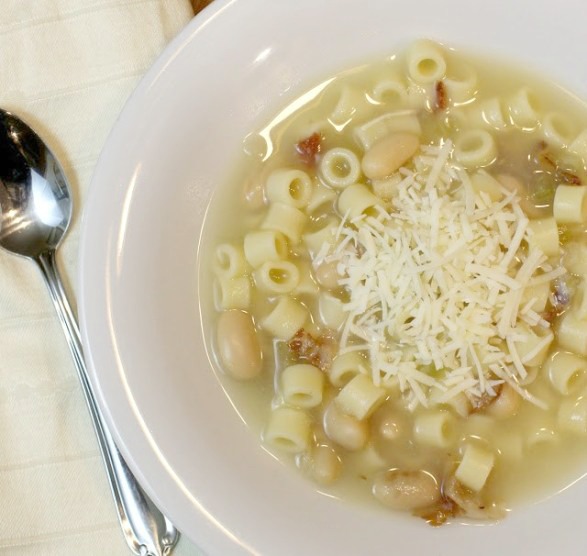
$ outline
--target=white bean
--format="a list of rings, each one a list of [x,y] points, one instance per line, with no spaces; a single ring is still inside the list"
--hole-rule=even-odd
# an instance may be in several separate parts
[[[332,447],[325,445],[314,446],[310,451],[303,454],[300,459],[298,464],[303,472],[318,484],[326,485],[331,484],[337,480],[342,470],[342,462],[336,451]]]
[[[396,133],[387,136],[376,142],[365,154],[362,161],[362,169],[364,174],[371,179],[382,179],[396,171],[415,154],[420,144],[417,136],[405,133]]]
[[[324,288],[329,289],[334,289],[338,287],[338,280],[341,278],[337,271],[337,263],[333,261],[334,262],[323,262],[316,268],[315,273],[315,277],[318,284]]]
[[[437,481],[431,474],[422,470],[416,471],[405,471],[394,469],[379,474],[374,478],[372,490],[373,494],[381,503],[390,508],[407,511],[420,509],[431,506],[440,500],[440,490]]]
[[[323,419],[323,426],[327,436],[333,441],[349,451],[357,451],[362,449],[367,443],[369,433],[368,426],[366,421],[360,421],[353,417],[344,413],[337,407],[336,403],[332,402],[326,410]]]
[[[516,414],[521,404],[521,396],[507,383],[502,386],[501,391],[497,397],[487,408],[486,412],[490,415],[499,419],[507,418]]]
[[[241,380],[247,380],[255,377],[262,371],[262,353],[256,330],[251,316],[244,312],[235,310],[221,312],[217,325],[217,343],[218,353],[223,369],[234,378]]]

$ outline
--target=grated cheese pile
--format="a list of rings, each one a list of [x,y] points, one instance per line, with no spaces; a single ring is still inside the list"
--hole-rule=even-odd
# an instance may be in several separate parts
[[[346,216],[337,231],[334,243],[319,255],[321,260],[337,262],[341,285],[349,291],[350,298],[343,308],[349,313],[342,330],[341,353],[357,350],[368,352],[374,384],[390,387],[397,383],[412,407],[448,402],[462,392],[470,398],[496,395],[496,386],[507,381],[525,398],[539,406],[544,405],[522,386],[528,373],[524,364],[532,355],[523,358],[517,353],[516,342],[524,342],[529,327],[549,328],[550,324],[532,309],[534,299],[523,301],[525,288],[557,278],[566,271],[560,267],[553,268],[539,249],[526,246],[529,235],[528,220],[521,208],[516,193],[503,187],[501,200],[492,201],[486,193],[474,191],[469,174],[451,160],[452,142],[446,141],[439,146],[424,147],[414,160],[412,169],[401,168],[399,185],[389,206],[378,206],[372,214],[350,219]]]

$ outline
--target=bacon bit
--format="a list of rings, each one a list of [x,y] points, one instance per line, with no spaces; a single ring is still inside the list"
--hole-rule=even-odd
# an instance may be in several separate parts
[[[500,384],[495,387],[495,394],[491,395],[485,391],[480,397],[470,397],[469,399],[471,403],[472,408],[470,413],[476,413],[482,411],[492,404],[499,396],[504,385]]]
[[[581,185],[582,182],[579,176],[569,170],[561,168],[551,152],[548,149],[548,145],[544,140],[540,140],[535,147],[536,159],[539,165],[546,170],[551,171],[554,175],[555,180],[559,181],[568,185]]]
[[[296,150],[301,159],[306,165],[311,166],[316,165],[316,158],[321,150],[322,137],[320,133],[316,132],[297,143]]]
[[[431,526],[436,527],[443,525],[450,519],[463,514],[463,511],[455,501],[443,494],[439,502],[430,507],[426,508],[415,513],[414,515],[423,519]]]
[[[542,167],[547,167],[552,170],[556,171],[557,167],[556,163],[553,159],[551,154],[545,150],[538,153],[538,161]]]
[[[338,349],[337,343],[333,336],[327,334],[323,334],[316,338],[302,328],[292,337],[288,343],[289,348],[297,358],[304,360],[324,371],[328,370]]]
[[[436,102],[435,104],[434,111],[441,111],[446,109],[448,104],[448,100],[445,86],[443,81],[437,81],[435,85]]]
[[[547,310],[540,313],[540,317],[549,323],[552,324],[555,319],[559,316],[559,312],[555,309],[551,308]]]
[[[581,179],[576,175],[569,171],[565,170],[557,170],[557,174],[562,182],[571,185],[581,185]]]

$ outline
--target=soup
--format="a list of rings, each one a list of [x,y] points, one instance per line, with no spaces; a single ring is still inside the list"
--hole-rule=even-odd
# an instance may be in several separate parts
[[[587,301],[585,277],[587,273],[587,112],[581,103],[552,84],[514,68],[461,54],[428,41],[419,41],[399,55],[349,71],[316,86],[245,141],[246,159],[233,181],[214,197],[205,228],[211,253],[202,273],[212,270],[213,283],[200,297],[214,301],[203,308],[204,320],[213,324],[207,340],[228,392],[238,410],[276,456],[290,462],[327,492],[342,497],[373,500],[385,507],[412,512],[436,526],[456,516],[487,520],[499,519],[520,500],[534,500],[567,486],[583,473],[587,459]]]

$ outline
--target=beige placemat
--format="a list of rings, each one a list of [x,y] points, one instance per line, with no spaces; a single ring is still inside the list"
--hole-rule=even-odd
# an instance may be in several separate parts
[[[0,553],[21,556],[105,555],[124,556],[130,554],[121,534],[95,438],[73,364],[47,292],[34,263],[0,252]],[[0,0],[0,105],[23,116],[41,132],[60,159],[73,189],[76,209],[71,228],[58,258],[71,294],[76,292],[79,221],[92,171],[107,136],[132,89],[165,46],[194,15],[190,0]],[[183,556],[198,554],[194,546],[184,537],[174,554]]]

